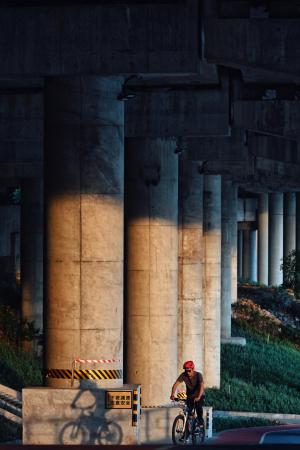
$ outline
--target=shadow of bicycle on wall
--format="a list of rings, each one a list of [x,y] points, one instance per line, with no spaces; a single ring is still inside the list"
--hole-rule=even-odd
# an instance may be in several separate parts
[[[80,411],[79,417],[64,425],[60,432],[59,438],[60,444],[83,445],[81,444],[93,445],[118,445],[122,443],[123,437],[123,433],[121,428],[116,422],[106,419],[104,409],[103,401],[100,401],[99,398],[94,395],[92,390],[81,390],[71,404],[71,408]],[[87,405],[87,397],[89,401]]]

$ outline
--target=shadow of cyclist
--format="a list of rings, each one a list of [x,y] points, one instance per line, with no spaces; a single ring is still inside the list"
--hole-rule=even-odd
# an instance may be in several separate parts
[[[74,410],[80,411],[78,417],[64,425],[59,434],[59,439],[61,444],[72,444],[76,445],[87,444],[116,445],[121,444],[123,437],[122,429],[117,423],[106,419],[105,415],[104,396],[105,395],[103,391],[86,389],[88,390],[80,390],[70,406]]]

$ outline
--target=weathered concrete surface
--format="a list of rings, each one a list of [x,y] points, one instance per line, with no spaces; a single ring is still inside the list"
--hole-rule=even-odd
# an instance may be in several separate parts
[[[179,201],[179,286],[178,343],[178,370],[181,371],[183,362],[187,360],[194,360],[197,370],[202,371],[204,359],[204,341],[203,318],[204,310],[203,287],[203,258],[204,254],[203,241],[203,175],[199,173],[199,164],[195,161],[181,161],[180,168]]]
[[[258,245],[257,274],[259,283],[267,285],[268,283],[268,265],[269,229],[269,197],[267,193],[261,193],[258,197],[258,213],[257,217],[258,221],[258,237],[257,235]]]
[[[34,327],[39,330],[39,334],[43,334],[43,183],[41,179],[28,179],[22,181],[21,192],[21,278],[22,300],[22,319],[30,322],[34,322]]]
[[[234,111],[233,116],[234,126],[248,129],[249,130],[284,137],[291,139],[298,139],[300,135],[300,128],[299,124],[300,118],[300,106],[299,101],[276,100],[256,101],[234,101]]]
[[[162,408],[156,408],[146,409],[142,408],[141,425],[141,444],[152,444],[156,443],[163,444],[172,444],[172,425],[175,418],[180,412],[179,408],[166,407]]]
[[[243,229],[243,247],[242,252],[243,250],[242,259],[243,257],[242,268],[242,278],[245,280],[250,280],[250,231],[249,229],[245,229],[244,231]]]
[[[14,237],[20,230],[20,205],[11,205],[9,206],[0,206],[0,272],[2,275],[6,274],[14,275],[15,261],[15,252]]]
[[[228,83],[224,81],[223,87],[218,87],[205,90],[196,88],[192,90],[180,90],[179,86],[177,90],[162,92],[141,92],[137,93],[136,97],[126,102],[125,113],[125,131],[126,137],[145,137],[196,136],[204,136],[217,135],[225,136],[229,134],[229,98]]]
[[[242,229],[238,229],[238,280],[242,279],[243,275],[243,231]]]
[[[186,2],[165,2],[153,4],[123,4],[56,6],[46,7],[2,8],[0,22],[0,51],[3,56],[3,62],[0,73],[4,75],[58,75],[132,73],[138,72],[169,73],[178,72],[185,73],[198,71],[199,51],[200,42],[199,37],[198,2],[190,0]]]
[[[297,46],[295,42],[299,41],[300,37],[300,23],[299,19],[274,19],[270,20],[266,19],[219,19],[207,18],[205,21],[205,54],[208,61],[234,67],[239,67],[244,66],[268,69],[278,73],[300,74],[300,65]]]
[[[222,242],[221,265],[221,338],[227,338],[231,336],[231,303],[236,301],[237,295],[237,279],[236,281],[237,263],[236,247],[237,245],[237,188],[229,178],[229,180],[223,177],[222,180],[222,200],[221,204],[222,212],[222,234],[221,238]],[[232,296],[234,293],[234,299]]]
[[[283,280],[283,275],[280,266],[282,262],[283,252],[283,193],[269,194],[269,253],[268,268],[269,266],[268,283],[270,285],[277,285],[281,284]]]
[[[23,402],[23,444],[28,445],[101,445],[134,445],[140,443],[140,417],[138,417],[138,426],[132,427],[132,409],[105,409],[105,389],[90,389],[86,390],[74,389],[59,389],[40,387],[42,388],[27,388],[22,390]],[[138,386],[124,385],[119,390],[128,390],[139,389]]]
[[[36,93],[20,92],[22,93],[0,94],[0,178],[15,178],[42,177],[43,143],[43,97],[41,93]]]
[[[91,77],[82,77],[50,79],[46,83],[45,114],[46,123],[45,138],[45,234],[46,241],[45,256],[45,290],[47,310],[46,337],[46,369],[70,369],[73,358],[93,359],[118,357],[122,359],[123,351],[123,206],[124,184],[124,120],[123,103],[115,100],[122,81],[120,78]],[[69,386],[69,380],[47,378],[47,383],[52,386]],[[99,385],[112,384],[122,384],[122,379],[101,381]],[[122,364],[110,368],[122,368]]]
[[[249,273],[250,271],[250,277],[249,275],[250,280],[256,282],[257,280],[257,230],[250,230],[250,268]]]
[[[127,321],[126,325],[127,337],[127,382],[141,384],[143,405],[159,405],[168,402],[171,387],[177,377],[177,327],[178,305],[178,156],[174,154],[176,144],[174,139],[126,139],[126,146],[126,239],[127,256],[126,263],[126,292]],[[164,382],[161,383],[161,373],[164,373]]]
[[[204,217],[203,224],[204,246],[204,296],[205,302],[204,319],[205,323],[204,328],[204,378],[205,382],[208,387],[220,387],[220,349],[221,327],[221,175],[204,175]]]

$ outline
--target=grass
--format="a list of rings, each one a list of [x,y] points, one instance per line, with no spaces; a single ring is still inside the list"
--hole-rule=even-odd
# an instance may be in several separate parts
[[[224,418],[218,417],[214,418],[213,423],[214,432],[219,432],[224,430],[240,428],[248,427],[267,426],[278,425],[282,424],[278,421],[261,418],[241,417],[225,417]]]
[[[3,340],[1,340],[0,351],[0,383],[8,386],[14,389],[19,390],[26,386],[37,386],[42,384],[42,372],[39,361],[35,359],[28,354],[20,350]]]
[[[207,404],[218,410],[229,410],[300,414],[300,351],[294,347],[293,342],[278,343],[253,330],[234,325],[232,334],[246,337],[248,344],[244,347],[226,344],[222,346],[221,368],[221,389],[207,389]]]

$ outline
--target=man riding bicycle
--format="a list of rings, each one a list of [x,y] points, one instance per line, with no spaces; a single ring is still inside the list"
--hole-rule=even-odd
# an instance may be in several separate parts
[[[201,373],[194,370],[195,366],[193,361],[186,361],[183,366],[184,372],[181,373],[175,382],[172,387],[170,399],[174,401],[175,393],[177,388],[180,383],[184,382],[186,386],[187,404],[188,408],[191,410],[195,407],[197,414],[199,424],[203,425],[203,406],[205,397],[203,377]]]

